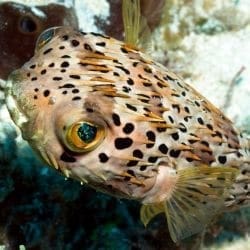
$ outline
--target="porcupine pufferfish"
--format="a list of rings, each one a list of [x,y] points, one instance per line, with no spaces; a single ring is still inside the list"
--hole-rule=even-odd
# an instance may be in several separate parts
[[[165,213],[171,237],[175,242],[201,231],[217,213],[249,204],[250,196],[250,141],[237,132],[228,118],[200,94],[179,77],[138,49],[122,42],[101,34],[80,32],[68,27],[57,27],[44,31],[37,42],[34,57],[9,76],[5,90],[7,106],[13,120],[21,130],[23,138],[28,141],[35,151],[50,165],[67,176],[78,180],[96,189],[117,197],[137,200],[143,204],[140,213],[142,222],[147,225],[151,219],[160,213]]]

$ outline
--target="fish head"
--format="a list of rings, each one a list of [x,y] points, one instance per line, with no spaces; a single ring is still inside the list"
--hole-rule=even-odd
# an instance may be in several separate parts
[[[145,161],[146,155],[145,151],[150,135],[154,133],[148,132],[147,122],[142,122],[138,126],[138,120],[141,116],[134,109],[131,103],[138,102],[138,99],[127,95],[127,89],[121,84],[131,80],[120,66],[122,59],[116,51],[116,47],[120,49],[122,43],[112,38],[93,33],[87,34],[72,29],[68,27],[57,27],[44,31],[40,36],[37,42],[34,56],[19,69],[10,74],[6,86],[6,102],[13,120],[21,130],[23,138],[29,142],[36,152],[50,165],[61,171],[68,177],[72,177],[102,190],[108,187],[118,186],[116,190],[121,190],[122,195],[130,195],[130,189],[121,186],[124,180],[131,180],[136,185],[144,188],[144,173],[149,164]],[[152,169],[148,175],[148,183],[152,184],[155,174]],[[143,173],[140,177],[136,178],[134,171],[130,167],[136,167]],[[119,74],[114,71],[119,68]],[[118,64],[117,69],[114,63]]]

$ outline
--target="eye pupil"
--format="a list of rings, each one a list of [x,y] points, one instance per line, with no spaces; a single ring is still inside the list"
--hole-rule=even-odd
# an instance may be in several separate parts
[[[97,128],[95,126],[91,126],[91,125],[87,123],[83,123],[79,128],[77,132],[77,133],[79,137],[84,143],[88,143],[92,142],[95,138],[97,133]]]

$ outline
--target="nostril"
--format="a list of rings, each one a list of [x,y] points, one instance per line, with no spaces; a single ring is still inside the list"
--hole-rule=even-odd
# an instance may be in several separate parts
[[[26,33],[32,33],[36,31],[37,29],[37,25],[35,20],[33,20],[33,18],[29,16],[25,16],[21,18],[19,22],[19,28],[21,32]]]

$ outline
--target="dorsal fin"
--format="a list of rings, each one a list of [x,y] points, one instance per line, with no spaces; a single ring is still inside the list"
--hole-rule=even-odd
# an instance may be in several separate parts
[[[150,29],[148,25],[147,20],[144,16],[141,15],[140,0],[123,0],[122,5],[122,10],[123,18],[125,42],[129,45],[133,47],[137,47],[144,50],[148,49],[149,45],[149,40],[151,33]]]

